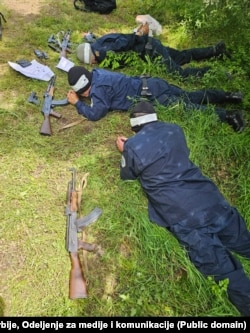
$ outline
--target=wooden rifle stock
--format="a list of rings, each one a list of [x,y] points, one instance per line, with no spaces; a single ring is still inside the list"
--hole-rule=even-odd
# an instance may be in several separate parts
[[[82,266],[80,261],[79,254],[74,252],[74,253],[70,252],[71,268],[70,272],[69,287],[69,299],[87,298],[87,287],[85,279],[83,273]]]
[[[52,110],[51,109],[50,114],[44,114],[44,120],[40,129],[40,134],[46,136],[50,136],[52,135],[52,131],[50,119],[50,116],[53,116],[57,118],[61,118],[61,114],[57,113]]]
[[[58,113],[52,110],[53,106],[53,97],[54,93],[56,76],[53,76],[46,91],[44,95],[44,101],[43,105],[42,112],[44,116],[44,120],[40,129],[40,134],[46,136],[51,136],[52,132],[50,120],[50,116],[52,116],[56,118],[61,118],[61,114]]]

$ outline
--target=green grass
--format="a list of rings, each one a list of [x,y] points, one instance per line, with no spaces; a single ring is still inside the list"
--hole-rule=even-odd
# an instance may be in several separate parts
[[[97,122],[84,121],[75,126],[61,131],[62,120],[51,119],[52,137],[40,136],[39,130],[43,120],[40,107],[27,102],[30,93],[34,90],[42,101],[48,83],[27,78],[9,68],[7,61],[15,61],[21,58],[35,59],[33,50],[37,48],[48,53],[50,58],[44,62],[57,74],[55,99],[64,99],[69,88],[66,73],[55,68],[59,56],[47,47],[47,39],[51,34],[71,28],[73,47],[82,41],[82,33],[89,30],[99,36],[112,31],[131,32],[136,25],[134,19],[140,5],[140,1],[117,1],[118,9],[110,15],[87,14],[75,10],[71,1],[56,1],[45,0],[39,15],[25,17],[1,4],[0,9],[7,19],[0,44],[0,136],[1,140],[0,157],[0,235],[0,275],[1,281],[0,304],[0,315],[5,316],[206,316],[237,316],[238,312],[227,299],[223,286],[216,286],[212,281],[204,279],[189,261],[185,253],[171,234],[150,222],[147,213],[147,200],[137,182],[121,182],[119,175],[120,153],[116,150],[115,140],[118,135],[132,136],[127,113],[113,112]],[[198,112],[186,113],[179,107],[167,109],[159,105],[158,112],[160,119],[180,124],[185,132],[193,161],[210,177],[217,183],[221,191],[233,205],[237,206],[249,224],[250,212],[249,207],[250,187],[248,183],[250,154],[249,147],[249,127],[241,134],[234,133],[228,125],[220,123],[213,111],[204,113]],[[99,244],[104,252],[103,256],[87,252],[87,269],[84,273],[88,284],[89,298],[80,300],[69,300],[68,295],[70,260],[65,247],[66,218],[64,214],[67,185],[71,177],[70,167],[76,167],[78,179],[89,171],[88,181],[82,197],[81,214],[86,216],[96,205],[104,211],[101,217],[93,224],[85,229],[87,241]],[[190,80],[183,82],[177,77],[167,75],[165,71],[151,63],[143,63],[138,59],[133,67],[122,68],[121,71],[130,75],[139,75],[143,72],[150,72],[191,90],[209,86],[230,90],[242,90],[247,94],[249,85],[241,71],[234,72],[234,80],[228,80],[224,70],[229,66],[234,67],[233,61],[211,61],[214,71],[200,81]],[[173,21],[170,37],[165,34],[169,27],[164,27],[164,32],[160,39],[173,41],[173,45],[192,47],[183,31],[175,30]],[[72,105],[56,109],[68,123],[81,119]],[[250,272],[249,262],[244,260],[245,271]],[[68,58],[78,64],[74,52]],[[246,118],[249,122],[249,114],[245,113]]]

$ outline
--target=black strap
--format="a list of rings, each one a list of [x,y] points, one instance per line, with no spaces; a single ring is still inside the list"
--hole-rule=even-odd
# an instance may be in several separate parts
[[[5,23],[6,21],[6,20],[3,14],[0,12],[0,41],[2,38],[2,24],[1,17]]]
[[[84,2],[80,0],[74,0],[73,4],[74,4],[75,9],[80,10],[82,10],[83,12],[84,8]],[[79,1],[80,2],[82,7],[77,6],[77,4],[75,4]]]
[[[152,45],[152,41],[153,37],[149,36],[148,35],[148,40],[146,45],[145,48],[147,54],[151,55],[152,51],[152,47],[153,49]]]
[[[2,18],[4,21],[5,22],[7,22],[3,14],[0,12],[0,17],[1,15],[0,20],[1,23],[1,16]]]

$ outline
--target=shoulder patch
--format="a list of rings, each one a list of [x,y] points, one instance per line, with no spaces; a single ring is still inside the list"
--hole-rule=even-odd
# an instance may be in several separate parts
[[[123,169],[126,165],[126,161],[123,155],[122,154],[121,161],[121,166]]]

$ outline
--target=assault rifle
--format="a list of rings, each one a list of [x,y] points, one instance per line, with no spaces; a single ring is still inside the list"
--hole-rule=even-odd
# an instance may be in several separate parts
[[[76,169],[74,168],[69,169],[72,173],[72,179],[68,182],[67,197],[67,203],[65,213],[67,217],[66,234],[66,249],[69,253],[71,261],[71,266],[69,284],[69,299],[86,298],[88,297],[87,291],[86,280],[85,280],[79,255],[78,253],[78,249],[81,249],[92,252],[97,252],[101,249],[95,244],[90,244],[78,239],[78,234],[83,228],[96,221],[102,213],[101,209],[96,207],[91,213],[84,217],[78,218],[79,207],[81,199],[79,195],[80,191],[76,189]]]
[[[70,40],[71,32],[69,29],[66,33],[62,32],[57,34],[57,35],[56,39],[54,35],[51,35],[48,40],[48,46],[55,51],[60,53],[60,58],[63,57],[67,58],[67,52],[72,52],[71,49],[71,45]],[[60,39],[60,34],[64,34],[63,35],[62,39]]]
[[[70,37],[71,33],[72,32],[68,31],[63,35],[62,44],[61,42],[61,47],[60,58],[63,57],[67,58],[67,52],[71,52],[70,47]]]
[[[41,135],[50,136],[52,135],[52,132],[50,120],[50,116],[52,116],[56,118],[60,118],[63,116],[62,115],[54,111],[53,112],[53,107],[58,106],[64,106],[68,104],[69,104],[68,100],[66,99],[55,101],[53,98],[55,86],[56,76],[54,75],[51,79],[44,95],[44,101],[41,112],[42,112],[44,116],[44,120],[40,129],[40,133]]]

